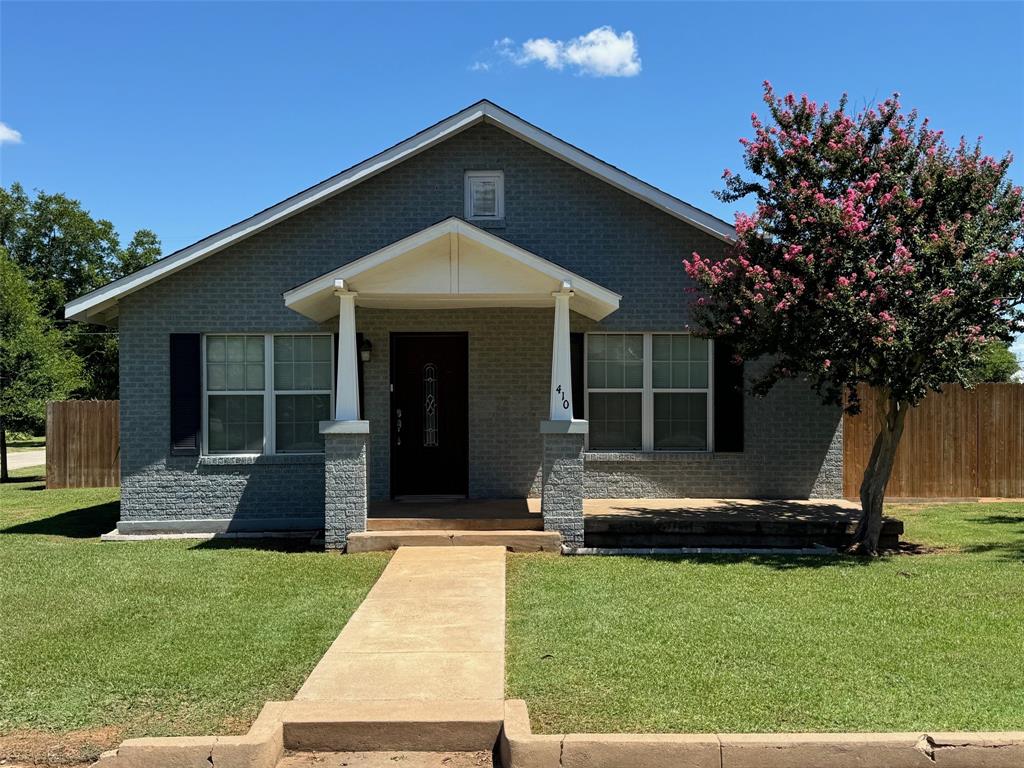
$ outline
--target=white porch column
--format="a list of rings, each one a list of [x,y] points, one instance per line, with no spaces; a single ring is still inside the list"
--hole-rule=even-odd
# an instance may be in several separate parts
[[[551,371],[549,420],[554,421],[571,421],[573,417],[570,340],[569,299],[574,295],[568,282],[564,282],[561,291],[552,293],[555,300],[553,348]]]
[[[354,421],[360,419],[358,389],[358,352],[356,340],[355,313],[354,303],[357,294],[347,289],[343,280],[335,280],[334,294],[339,297],[339,328],[337,358],[337,376],[335,398],[335,412],[334,417],[336,421]]]

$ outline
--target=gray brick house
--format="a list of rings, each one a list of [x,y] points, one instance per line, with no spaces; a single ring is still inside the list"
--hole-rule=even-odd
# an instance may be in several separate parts
[[[728,351],[691,334],[687,280],[680,262],[689,253],[721,254],[733,233],[730,225],[603,162],[487,101],[481,101],[383,152],[212,236],[68,304],[68,318],[117,326],[121,337],[121,532],[325,529],[328,547],[344,548],[348,533],[365,529],[368,506],[377,500],[466,497],[470,499],[540,497],[545,526],[580,544],[583,498],[735,497],[805,498],[841,496],[842,439],[839,409],[821,406],[805,384],[788,382],[763,400],[746,397]]]

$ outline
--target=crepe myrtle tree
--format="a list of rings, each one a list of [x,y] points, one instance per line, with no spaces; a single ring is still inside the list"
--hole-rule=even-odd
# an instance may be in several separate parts
[[[859,491],[863,512],[851,549],[864,554],[877,554],[885,490],[909,409],[949,382],[970,386],[982,350],[991,340],[1007,341],[1024,330],[1024,215],[1021,189],[1007,179],[1011,156],[996,160],[962,140],[953,148],[915,112],[902,112],[898,93],[877,107],[851,116],[845,95],[834,108],[790,95],[779,99],[766,81],[763,94],[770,120],[752,115],[753,139],[741,139],[747,176],[724,171],[725,189],[717,195],[729,203],[752,197],[756,205],[752,214],[736,214],[736,240],[722,259],[694,255],[683,262],[699,293],[694,316],[707,334],[732,344],[739,360],[765,358],[765,367],[750,381],[754,395],[765,395],[779,380],[805,377],[825,402],[842,405],[849,414],[860,412],[859,385],[869,385],[878,405],[877,434]]]

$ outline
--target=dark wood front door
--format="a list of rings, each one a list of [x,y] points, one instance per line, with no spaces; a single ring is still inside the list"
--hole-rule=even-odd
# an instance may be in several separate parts
[[[468,340],[464,334],[394,333],[391,337],[391,488],[393,496],[421,496],[428,495],[465,496],[468,491]]]

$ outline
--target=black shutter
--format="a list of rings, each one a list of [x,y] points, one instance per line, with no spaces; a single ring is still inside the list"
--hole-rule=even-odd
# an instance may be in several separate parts
[[[714,400],[713,404],[714,418],[714,452],[742,452],[744,448],[744,422],[743,363],[736,364],[732,362],[734,351],[731,344],[715,340],[714,347]]]
[[[583,419],[585,411],[584,406],[584,341],[585,335],[581,333],[570,333],[570,356],[573,410],[573,419]]]
[[[363,378],[364,380],[364,364],[361,352],[362,344],[364,336],[362,332],[356,332],[357,366],[358,393],[360,418],[364,420],[367,418],[365,408]],[[332,382],[332,389],[336,389],[338,361],[337,353],[339,338],[339,334],[333,333],[334,349],[334,378]],[[329,418],[334,419],[334,414],[332,411]]]
[[[170,383],[170,411],[171,455],[198,455],[200,451],[201,419],[201,347],[199,334],[170,334],[169,355]]]

